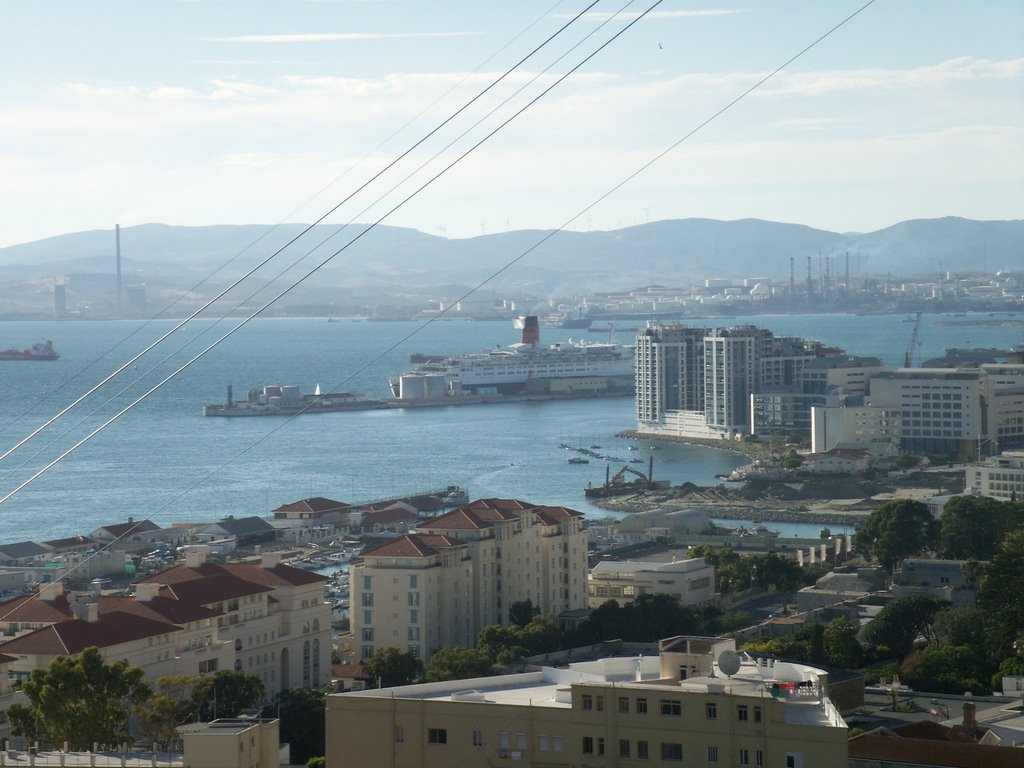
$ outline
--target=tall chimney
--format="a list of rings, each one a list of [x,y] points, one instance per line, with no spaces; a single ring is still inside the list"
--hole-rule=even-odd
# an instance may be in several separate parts
[[[122,279],[121,257],[120,236],[120,225],[116,223],[115,228],[116,256],[116,306],[118,317],[122,314],[123,307]]]
[[[540,342],[539,325],[537,316],[525,316],[522,337],[522,343],[534,345]]]
[[[974,737],[977,731],[976,707],[973,701],[965,701],[963,704],[963,711],[962,730],[964,734],[969,736]]]

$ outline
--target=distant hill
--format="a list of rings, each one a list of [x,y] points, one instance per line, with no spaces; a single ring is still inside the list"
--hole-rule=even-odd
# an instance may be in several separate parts
[[[721,221],[705,219],[666,220],[612,231],[558,233],[537,247],[547,231],[525,230],[452,240],[404,228],[379,226],[342,253],[287,298],[287,302],[319,303],[354,297],[365,302],[404,296],[445,300],[481,282],[513,260],[520,259],[488,284],[495,294],[569,297],[592,292],[628,289],[653,282],[676,287],[711,278],[763,277],[788,281],[792,258],[796,281],[805,279],[809,257],[815,275],[829,256],[833,272],[842,273],[848,253],[851,273],[907,277],[936,275],[939,269],[956,273],[1018,269],[1024,262],[1024,221],[980,221],[951,217],[908,221],[872,233],[836,233],[799,225],[758,220]],[[148,298],[158,300],[180,294],[206,279],[195,295],[210,295],[291,241],[305,226],[291,223],[272,230],[262,225],[176,226],[151,224],[121,228],[122,268],[124,284],[145,283]],[[68,234],[0,249],[0,298],[7,313],[48,298],[55,278],[65,278],[70,302],[109,302],[113,296],[114,236],[112,229]],[[336,235],[333,227],[319,225],[256,274],[256,281],[267,282],[312,248],[315,252],[286,274],[292,279],[322,261],[366,227],[357,224]]]

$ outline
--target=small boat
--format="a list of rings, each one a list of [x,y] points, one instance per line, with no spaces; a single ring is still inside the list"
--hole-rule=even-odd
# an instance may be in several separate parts
[[[584,458],[580,457],[571,457],[567,459],[567,463],[574,464],[589,464],[589,459]]]
[[[780,531],[776,530],[771,530],[764,526],[760,520],[753,520],[751,526],[751,531],[752,535],[767,537],[777,537],[780,535]]]

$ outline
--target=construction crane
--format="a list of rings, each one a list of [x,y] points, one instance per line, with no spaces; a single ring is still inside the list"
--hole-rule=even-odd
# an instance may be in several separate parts
[[[918,311],[915,318],[913,332],[904,359],[904,368],[908,368],[912,367],[912,360],[915,348],[920,345],[919,334],[922,312]]]

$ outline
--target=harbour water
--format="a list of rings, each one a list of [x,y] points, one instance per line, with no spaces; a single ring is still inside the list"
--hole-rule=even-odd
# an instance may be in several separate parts
[[[408,353],[472,352],[518,340],[510,322],[440,321],[415,334],[417,323],[310,319],[260,319],[245,327],[0,506],[0,542],[38,540],[88,532],[105,523],[152,517],[160,525],[267,513],[282,504],[318,494],[344,502],[368,500],[452,484],[464,485],[471,497],[513,497],[576,508],[593,517],[606,514],[585,502],[583,488],[604,481],[606,461],[569,465],[566,445],[600,445],[613,472],[622,466],[617,459],[647,458],[651,444],[615,438],[615,433],[635,426],[633,400],[622,398],[305,415],[295,418],[203,419],[201,405],[224,401],[229,383],[237,394],[272,383],[295,383],[305,391],[348,388],[373,397],[387,396],[387,377],[408,367]],[[73,322],[0,322],[0,349],[52,338],[59,361],[0,363],[0,445],[5,451],[175,324],[169,321]],[[194,320],[36,438],[0,462],[1,498],[224,334],[230,326]],[[890,366],[900,366],[913,329],[903,316],[806,315],[741,317],[692,322],[723,325],[751,322],[781,333],[816,338],[854,354],[879,356]],[[672,444],[655,451],[655,479],[710,484],[746,459],[725,450]],[[927,314],[922,323],[920,359],[936,356],[950,346],[1009,347],[1023,340],[1019,326],[938,326]],[[543,342],[564,341],[585,332],[544,328]]]

